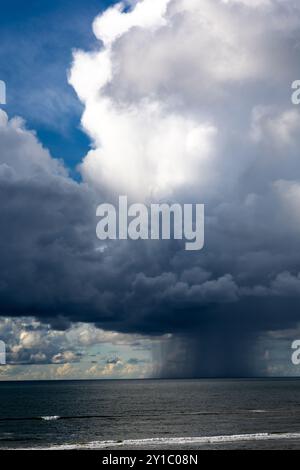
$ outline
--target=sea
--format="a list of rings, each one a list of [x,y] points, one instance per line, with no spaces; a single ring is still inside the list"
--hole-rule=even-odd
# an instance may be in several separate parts
[[[300,380],[293,379],[203,380],[145,380],[101,381],[0,382],[0,449],[52,449],[56,450],[97,449],[117,450],[124,449],[160,450],[253,449],[300,449]]]

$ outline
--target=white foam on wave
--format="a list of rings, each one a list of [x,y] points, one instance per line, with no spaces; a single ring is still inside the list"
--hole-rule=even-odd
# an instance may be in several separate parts
[[[61,416],[45,416],[41,417],[42,420],[47,421],[55,421],[61,418],[59,417]]]
[[[155,449],[157,449],[163,446],[180,446],[191,445],[218,444],[241,442],[254,441],[294,440],[300,439],[300,433],[258,433],[254,434],[231,435],[215,436],[192,437],[170,438],[158,438],[116,441],[97,441],[81,444],[68,444],[49,447],[46,450],[93,450],[108,449],[132,447],[137,448],[149,447]]]
[[[259,410],[251,410],[252,413],[255,413],[259,414],[268,413],[268,411],[267,410],[263,410],[257,409]]]

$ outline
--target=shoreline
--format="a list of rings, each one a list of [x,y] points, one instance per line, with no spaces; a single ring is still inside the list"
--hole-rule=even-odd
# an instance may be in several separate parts
[[[176,450],[180,451],[187,450],[219,450],[234,449],[269,448],[300,449],[300,433],[258,433],[254,434],[229,435],[217,436],[213,436],[170,438],[154,438],[135,440],[131,439],[122,441],[96,441],[85,443],[56,445],[45,447],[12,448],[0,449],[1,450],[25,450],[29,451],[33,450],[62,451],[96,451],[149,450]]]

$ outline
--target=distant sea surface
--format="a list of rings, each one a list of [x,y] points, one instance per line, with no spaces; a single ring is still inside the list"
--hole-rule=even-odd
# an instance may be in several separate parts
[[[179,380],[111,381],[15,382],[0,383],[0,448],[7,448],[110,449],[170,449],[174,450],[189,449],[259,449],[263,448],[300,449],[300,380]]]

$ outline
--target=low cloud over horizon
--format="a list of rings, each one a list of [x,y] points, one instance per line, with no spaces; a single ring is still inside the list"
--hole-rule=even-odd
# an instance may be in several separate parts
[[[160,376],[169,377],[298,375],[290,363],[290,341],[299,337],[300,263],[299,236],[300,170],[298,149],[300,142],[300,109],[291,102],[291,84],[300,77],[300,7],[296,0],[132,0],[110,7],[94,20],[93,30],[99,46],[90,50],[75,50],[68,78],[83,107],[82,130],[90,139],[91,147],[78,166],[80,178],[74,179],[66,161],[55,159],[23,121],[0,110],[0,171],[1,215],[0,338],[7,342],[9,366],[0,370],[0,378],[23,377],[19,367],[29,368],[24,376],[39,378],[135,377]],[[100,242],[96,237],[96,208],[99,203],[114,201],[122,194],[127,194],[132,202],[166,201],[205,203],[205,248],[200,252],[187,253],[178,241],[120,241]],[[95,346],[107,345],[100,358],[86,360]],[[54,370],[47,375],[46,365]]]

